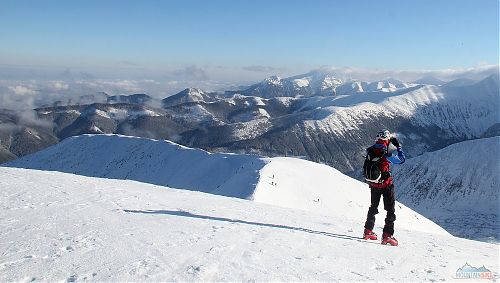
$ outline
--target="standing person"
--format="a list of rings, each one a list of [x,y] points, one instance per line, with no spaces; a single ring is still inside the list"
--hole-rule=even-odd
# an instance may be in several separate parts
[[[382,240],[381,244],[389,244],[394,246],[398,246],[398,241],[393,237],[394,231],[394,221],[396,220],[395,209],[395,196],[393,180],[390,169],[390,164],[401,164],[405,162],[405,155],[398,140],[387,130],[383,129],[377,134],[375,144],[367,149],[367,154],[364,165],[364,173],[365,179],[369,185],[371,192],[371,205],[368,211],[363,238],[371,240],[377,240],[377,236],[373,231],[375,223],[375,216],[378,212],[378,208],[381,196],[383,198],[384,208],[387,212],[385,223],[383,230]],[[397,156],[388,152],[388,148],[391,142],[397,149]]]

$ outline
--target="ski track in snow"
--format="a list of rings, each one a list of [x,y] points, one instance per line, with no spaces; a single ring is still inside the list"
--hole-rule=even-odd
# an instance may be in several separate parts
[[[467,263],[478,267],[483,265],[498,275],[498,245],[466,240],[449,236],[402,230],[398,232],[400,247],[381,246],[378,242],[361,241],[362,219],[323,215],[262,204],[244,200],[151,185],[132,181],[92,178],[63,173],[13,168],[0,168],[1,203],[0,226],[0,281],[147,281],[224,281],[228,280],[247,281],[355,281],[378,280],[415,281],[451,280],[457,269]]]

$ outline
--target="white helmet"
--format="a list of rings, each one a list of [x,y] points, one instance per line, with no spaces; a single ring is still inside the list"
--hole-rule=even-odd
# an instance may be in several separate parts
[[[392,135],[391,134],[387,129],[383,129],[381,130],[377,133],[376,138],[382,140],[390,140]]]

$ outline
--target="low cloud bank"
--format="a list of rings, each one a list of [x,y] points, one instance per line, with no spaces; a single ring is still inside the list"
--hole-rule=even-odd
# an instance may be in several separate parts
[[[232,88],[232,84],[227,84],[215,81],[177,80],[159,81],[150,79],[144,80],[99,79],[81,80],[0,80],[0,108],[16,110],[25,110],[54,105],[57,101],[62,105],[70,103],[90,101],[93,96],[97,102],[105,102],[105,93],[110,96],[117,95],[129,95],[137,93],[144,93],[158,100],[177,93],[182,90],[188,87],[196,87],[211,91],[215,91]]]

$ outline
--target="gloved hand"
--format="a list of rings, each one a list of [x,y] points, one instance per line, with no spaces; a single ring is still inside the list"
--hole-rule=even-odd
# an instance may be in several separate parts
[[[396,137],[392,137],[391,139],[391,143],[398,149],[401,148],[401,144],[400,146],[399,142]]]

